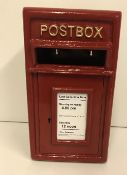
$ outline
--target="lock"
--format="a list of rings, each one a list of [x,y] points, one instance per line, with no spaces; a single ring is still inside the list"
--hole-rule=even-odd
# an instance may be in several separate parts
[[[87,162],[105,162],[107,158],[110,128],[112,105],[116,71],[119,40],[121,16],[121,12],[117,11],[82,10],[63,9],[30,8],[24,8],[23,12],[24,22],[24,32],[25,54],[26,69],[27,91],[30,139],[31,155],[33,159],[38,160],[66,161]]]

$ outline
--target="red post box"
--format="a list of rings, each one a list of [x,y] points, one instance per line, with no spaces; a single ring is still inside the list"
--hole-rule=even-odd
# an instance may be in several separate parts
[[[118,51],[120,27],[121,13],[116,11],[104,11],[57,9],[35,8],[24,8],[24,29],[25,47],[26,73],[27,83],[28,105],[30,136],[31,154],[33,159],[40,160],[70,161],[85,162],[105,162],[107,158],[107,154],[109,138],[111,115],[113,96]]]

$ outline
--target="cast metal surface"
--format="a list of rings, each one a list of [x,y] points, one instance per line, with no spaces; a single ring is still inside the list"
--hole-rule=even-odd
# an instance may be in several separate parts
[[[24,8],[23,12],[24,22],[24,36],[25,50],[26,72],[27,85],[28,105],[31,153],[33,159],[38,160],[72,161],[81,162],[105,162],[107,158],[110,128],[111,116],[113,97],[118,51],[120,27],[121,13],[117,11],[78,10],[35,8]],[[85,136],[85,140],[61,140],[57,139],[57,93],[81,93],[88,94],[87,115]],[[79,57],[75,55],[78,53]]]

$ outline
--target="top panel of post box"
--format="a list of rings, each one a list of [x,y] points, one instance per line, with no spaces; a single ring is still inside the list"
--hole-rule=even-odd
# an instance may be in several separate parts
[[[105,55],[104,60],[100,64],[102,67],[114,69],[116,68],[117,55],[119,36],[121,12],[111,11],[81,10],[68,10],[58,9],[28,8],[24,8],[24,14],[25,36],[26,46],[27,50],[41,47],[46,48],[61,48],[66,49],[71,48],[78,49],[82,49],[84,48],[88,50],[100,50],[100,54]],[[30,52],[25,51],[31,58],[26,59],[30,59],[28,65],[35,65],[39,62],[35,58],[35,54],[38,54],[38,58],[40,51],[38,50],[32,52],[32,56]],[[98,56],[99,51],[94,54]],[[80,51],[79,55],[82,53]]]
[[[33,159],[40,160],[72,161],[87,162],[102,162],[106,161],[107,157],[109,136],[114,87],[117,61],[120,29],[121,13],[117,11],[105,11],[83,10],[59,9],[33,8],[24,8],[24,32],[25,50],[26,70],[29,120],[31,155]]]

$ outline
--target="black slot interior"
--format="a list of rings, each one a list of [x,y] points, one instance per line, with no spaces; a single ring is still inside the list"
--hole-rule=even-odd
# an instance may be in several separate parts
[[[35,50],[36,60],[37,64],[48,64],[71,65],[89,66],[98,66],[102,67],[105,66],[106,56],[106,50],[95,50],[77,49],[70,49],[52,48],[36,48]]]

